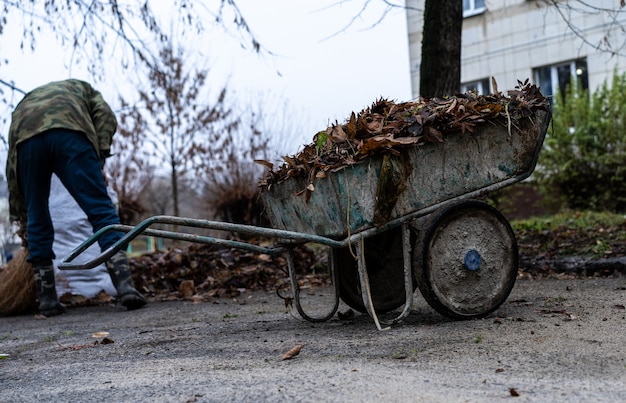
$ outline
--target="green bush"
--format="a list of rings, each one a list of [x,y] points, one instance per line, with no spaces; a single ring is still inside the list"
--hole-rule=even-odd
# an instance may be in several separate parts
[[[576,210],[585,209],[600,211],[626,212],[626,73],[618,75],[615,71],[611,87],[605,81],[591,96],[587,90],[583,90],[574,85],[569,85],[563,97],[559,93],[554,99],[552,123],[548,131],[535,174],[540,188],[546,198],[559,200],[563,206]]]

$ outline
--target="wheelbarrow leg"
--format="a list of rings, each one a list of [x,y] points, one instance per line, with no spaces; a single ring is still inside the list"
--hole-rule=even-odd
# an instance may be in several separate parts
[[[403,310],[400,315],[389,322],[385,322],[388,324],[395,324],[406,318],[412,309],[414,292],[413,283],[413,275],[411,257],[411,249],[410,228],[407,222],[402,224],[402,242],[404,278],[405,290],[405,302]]]
[[[410,229],[408,223],[402,223],[402,241],[404,278],[405,290],[405,303],[402,313],[397,317],[389,321],[382,321],[388,327],[382,328],[373,305],[363,249],[364,245],[364,238],[362,237],[356,246],[358,261],[358,270],[361,287],[363,301],[369,315],[373,318],[378,330],[388,330],[390,325],[398,323],[408,316],[411,310],[413,303],[413,282],[411,260],[411,252]]]
[[[368,313],[373,319],[378,330],[388,330],[390,327],[382,328],[379,321],[373,304],[365,259],[364,248],[364,237],[361,237],[356,245],[356,252],[358,259],[358,270],[361,287],[362,296],[364,305]]]
[[[284,254],[288,264],[288,268],[292,291],[293,302],[295,301],[296,308],[301,317],[310,322],[324,322],[330,319],[337,312],[339,304],[339,292],[336,272],[336,268],[331,256],[330,268],[331,272],[331,280],[333,285],[334,299],[334,304],[330,312],[323,317],[317,318],[312,317],[305,313],[301,305],[300,296],[300,289],[297,280],[297,274],[295,268],[293,248],[287,248]]]

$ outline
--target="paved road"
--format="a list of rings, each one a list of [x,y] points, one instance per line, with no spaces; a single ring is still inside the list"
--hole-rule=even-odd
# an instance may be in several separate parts
[[[387,331],[378,331],[369,317],[360,315],[348,320],[333,319],[323,323],[309,323],[292,317],[276,294],[260,292],[244,293],[236,300],[217,299],[211,303],[171,302],[151,303],[140,311],[128,312],[114,306],[76,308],[57,318],[37,319],[31,316],[0,318],[0,354],[9,355],[0,361],[0,402],[66,401],[247,402],[273,401],[336,402],[496,402],[500,401],[549,402],[626,401],[626,279],[620,278],[519,280],[508,301],[493,315],[485,319],[461,322],[448,320],[435,313],[419,296],[407,321]],[[308,296],[312,310],[329,305],[326,289],[313,289]],[[289,360],[282,360],[282,355],[297,345],[303,345],[299,355]],[[92,337],[97,332],[108,332],[109,345],[102,336]]]

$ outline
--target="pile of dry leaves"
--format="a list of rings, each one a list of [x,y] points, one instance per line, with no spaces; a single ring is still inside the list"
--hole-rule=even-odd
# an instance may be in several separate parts
[[[260,290],[275,291],[283,298],[290,297],[290,284],[287,263],[282,254],[262,254],[237,248],[231,248],[215,245],[191,244],[185,248],[176,248],[148,253],[129,258],[134,285],[141,293],[152,301],[163,301],[184,300],[196,302],[208,302],[218,298],[235,298],[243,292]],[[327,248],[316,248],[306,245],[293,246],[294,262],[300,288],[302,289],[331,284],[327,265],[328,255]],[[115,301],[106,292],[102,291],[91,299],[81,295],[68,293],[60,296],[61,302],[67,306],[84,306],[109,304]],[[248,241],[255,244],[263,244],[267,241],[253,239]]]
[[[281,254],[267,255],[235,248],[229,248],[213,245],[193,244],[184,250],[173,248],[167,251],[154,252],[129,259],[136,288],[146,295],[159,300],[168,300],[185,299],[197,301],[207,301],[214,297],[235,297],[245,290],[272,290],[288,282],[287,263]],[[326,264],[325,257],[307,246],[297,246],[293,249],[296,268],[303,286],[320,285],[328,279],[323,276],[312,275]]]
[[[256,161],[270,168],[269,172],[260,182],[261,189],[266,189],[273,184],[289,178],[307,175],[310,184],[315,177],[323,177],[328,173],[356,163],[372,156],[388,152],[395,153],[403,147],[414,146],[427,142],[444,142],[445,134],[473,132],[476,127],[486,124],[497,124],[512,129],[521,118],[533,116],[537,110],[546,110],[550,102],[540,93],[538,87],[526,80],[520,83],[505,96],[497,90],[497,86],[494,80],[494,94],[480,95],[471,92],[444,99],[439,98],[419,99],[414,102],[395,103],[386,99],[378,100],[358,114],[352,113],[345,123],[333,125],[315,135],[312,142],[296,155],[283,157],[284,163],[275,171],[272,163],[265,161]]]

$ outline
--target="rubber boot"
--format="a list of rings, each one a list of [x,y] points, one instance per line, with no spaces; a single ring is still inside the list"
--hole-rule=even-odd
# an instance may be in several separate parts
[[[44,265],[42,266],[34,266],[33,269],[39,301],[39,313],[44,316],[48,317],[58,315],[65,312],[65,308],[59,301],[56,291],[55,286],[54,267],[51,265]]]
[[[128,310],[132,310],[140,308],[146,304],[145,298],[134,288],[129,265],[125,251],[119,251],[109,259],[105,264],[112,281],[117,291],[117,297]]]

